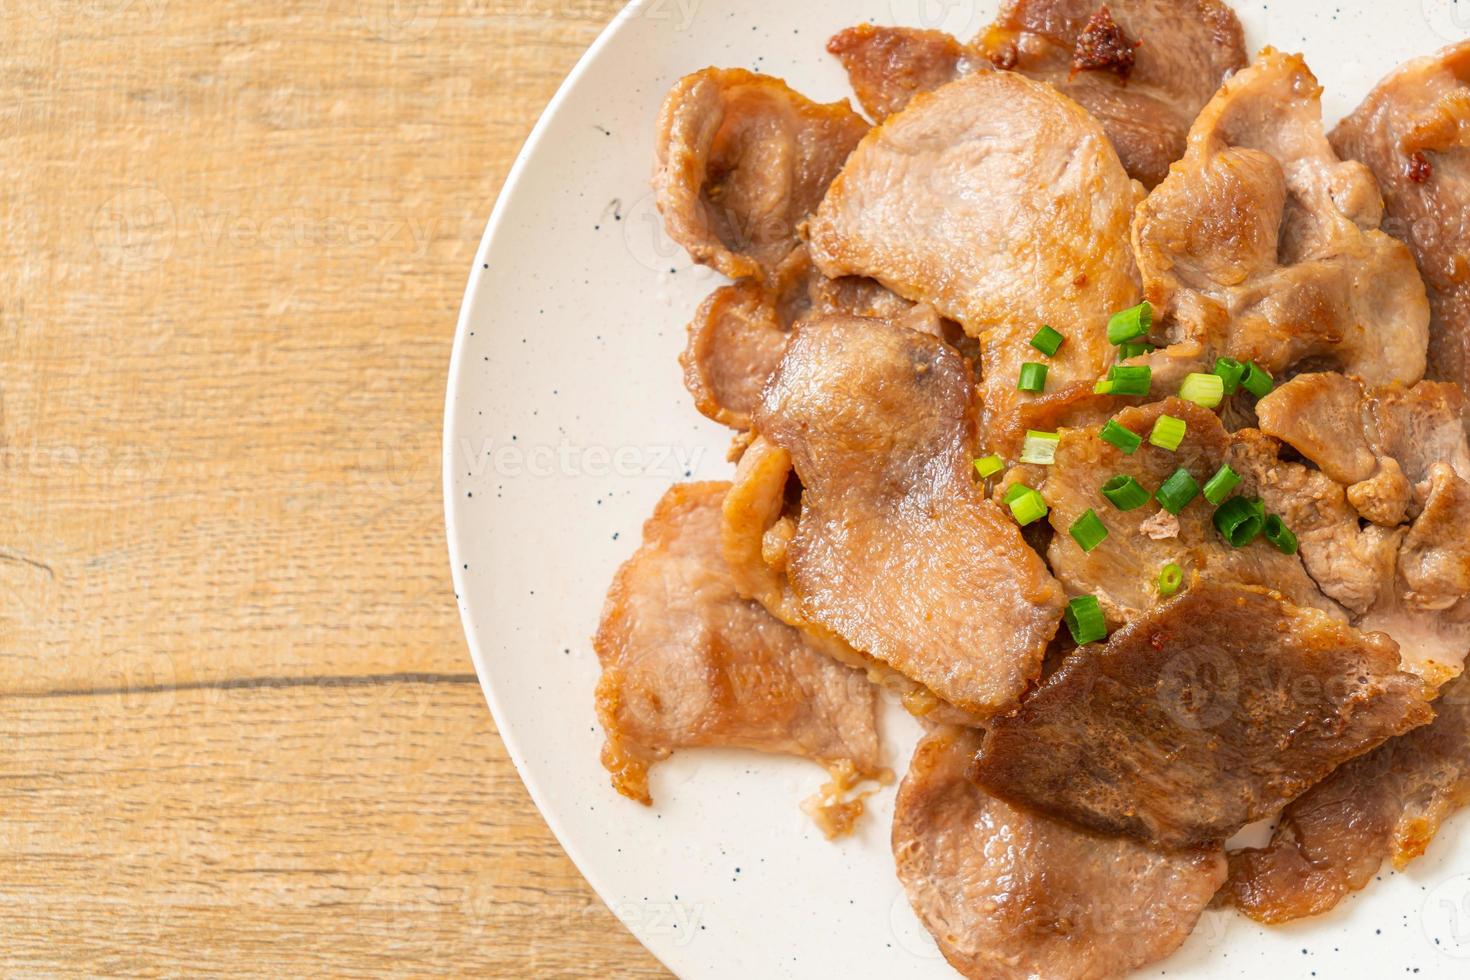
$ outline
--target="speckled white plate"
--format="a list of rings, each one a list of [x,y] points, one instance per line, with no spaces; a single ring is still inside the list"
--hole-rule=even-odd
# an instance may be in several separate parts
[[[662,961],[684,978],[954,977],[902,898],[887,845],[893,790],[878,795],[856,838],[829,845],[797,808],[824,776],[813,764],[734,751],[687,751],[653,770],[651,810],[615,795],[601,766],[591,695],[599,672],[590,641],[610,577],[637,546],[641,524],[670,482],[729,478],[728,433],[694,412],[676,363],[689,314],[719,282],[663,236],[648,187],[654,121],[663,93],[683,74],[711,64],[769,71],[823,102],[849,96],[844,76],[823,45],[834,31],[863,20],[939,27],[968,38],[993,17],[997,0],[639,0],[619,16],[578,65],[533,132],[494,210],[467,289],[450,369],[444,440],[446,514],[456,590],[476,669],[503,738],[533,798],[573,860],[621,920]],[[1186,949],[1145,975],[1227,978],[1470,977],[1470,820],[1458,819],[1406,875],[1390,875],[1327,917],[1269,932],[1230,912],[1209,911]],[[1252,44],[1303,50],[1326,87],[1329,117],[1347,112],[1392,65],[1470,34],[1470,4],[1439,0],[1244,0],[1236,4]],[[902,772],[918,728],[890,703],[884,719],[890,763]],[[586,927],[567,911],[567,929]]]

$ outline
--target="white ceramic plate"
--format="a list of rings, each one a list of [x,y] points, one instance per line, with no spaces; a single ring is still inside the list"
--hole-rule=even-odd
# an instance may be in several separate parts
[[[823,46],[833,32],[864,20],[938,27],[968,38],[992,18],[997,0],[639,0],[620,15],[572,73],[526,144],[489,223],[464,300],[450,373],[444,443],[447,522],[456,589],[476,668],[504,740],[533,798],[573,860],[621,920],[663,962],[683,977],[954,977],[902,899],[887,841],[894,792],[878,795],[854,839],[828,844],[797,808],[824,776],[814,764],[733,751],[686,751],[654,769],[652,810],[616,796],[597,760],[602,738],[591,705],[598,669],[590,641],[613,570],[637,548],[641,524],[669,484],[686,479],[728,479],[727,432],[695,413],[676,362],[688,316],[719,281],[663,236],[648,187],[655,115],[665,92],[680,76],[711,64],[768,71],[822,102],[849,96],[845,77]],[[1269,932],[1230,912],[1209,911],[1186,949],[1148,974],[1195,977],[1466,977],[1470,971],[1470,820],[1453,821],[1425,858],[1315,921]],[[1251,43],[1303,51],[1325,85],[1330,119],[1352,108],[1378,78],[1399,62],[1470,34],[1470,5],[1443,0],[1254,0],[1236,3]],[[890,764],[902,772],[918,730],[890,703],[884,721]]]

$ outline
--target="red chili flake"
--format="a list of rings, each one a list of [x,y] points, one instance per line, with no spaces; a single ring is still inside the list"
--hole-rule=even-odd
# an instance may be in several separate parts
[[[1130,41],[1123,30],[1113,19],[1109,9],[1105,4],[1094,13],[1085,26],[1074,48],[1072,67],[1074,72],[1099,70],[1113,72],[1126,82],[1135,65],[1135,49],[1142,43]]]
[[[1407,171],[1408,178],[1412,183],[1421,184],[1427,182],[1433,174],[1433,166],[1422,151],[1416,151],[1410,155]]]

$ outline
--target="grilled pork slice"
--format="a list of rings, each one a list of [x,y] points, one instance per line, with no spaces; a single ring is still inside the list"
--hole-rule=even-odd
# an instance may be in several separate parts
[[[759,280],[744,280],[717,290],[701,305],[688,327],[688,343],[680,359],[686,384],[699,411],[709,418],[739,430],[748,429],[763,386],[779,364],[787,343],[790,321],[782,314],[780,299]]]
[[[823,105],[812,102],[777,79],[738,69],[709,68],[681,79],[668,94],[659,116],[653,184],[667,233],[697,260],[733,278],[758,277],[771,280],[798,243],[798,228],[819,202],[869,125],[844,102]]]
[[[1224,80],[1247,63],[1241,28],[1230,8],[1216,0],[1116,0],[1100,7],[1096,0],[1012,0],[1004,6],[996,23],[970,46],[937,31],[860,25],[834,36],[827,48],[841,60],[863,107],[878,122],[905,108],[915,96],[994,65],[1052,85],[1092,113],[1101,123],[1129,175],[1152,187],[1165,178],[1169,165],[1183,155],[1190,123]]]
[[[1286,808],[1268,847],[1231,854],[1229,894],[1234,904],[1253,919],[1272,924],[1326,912],[1350,892],[1363,889],[1376,874],[1386,856],[1399,871],[1424,852],[1446,817],[1470,801],[1470,677],[1461,677],[1444,688],[1433,723],[1390,741],[1368,755],[1347,763]]]
[[[1470,199],[1470,56],[1470,41],[1463,41],[1429,57],[1408,62],[1381,82],[1357,110],[1342,121],[1330,137],[1340,155],[1366,163],[1379,181],[1386,207],[1385,229],[1411,246],[1428,289],[1434,317],[1430,328],[1428,376],[1470,387],[1470,275],[1466,265],[1470,250],[1470,229],[1463,217],[1465,202]]]
[[[881,775],[875,693],[861,673],[842,666],[810,644],[802,633],[776,620],[758,604],[739,596],[719,549],[722,504],[728,483],[677,485],[668,492],[645,527],[642,548],[617,572],[594,643],[604,671],[596,695],[598,716],[607,736],[601,759],[620,794],[650,804],[647,769],[679,748],[730,746],[808,757],[828,767],[835,779],[813,809],[819,823],[828,833],[845,830],[861,810],[861,800],[843,801],[844,792],[854,781]]]
[[[1026,545],[1013,521],[985,497],[970,471],[975,452],[973,381],[966,361],[944,342],[888,321],[833,317],[800,323],[754,421],[768,442],[786,452],[802,487],[799,514],[782,549],[785,574],[803,616],[843,638],[849,645],[913,679],[953,706],[983,717],[1009,707],[1038,673],[1044,652],[1059,624],[1065,596],[1038,556]]]
[[[1457,385],[1425,381],[1411,388],[1369,385],[1339,373],[1299,375],[1257,403],[1260,430],[1292,446],[1338,483],[1343,484],[1361,517],[1390,528],[1422,513],[1434,483],[1433,470],[1442,463],[1461,479],[1470,478],[1470,447],[1467,443],[1466,419],[1470,417],[1470,405]]]
[[[1104,330],[1109,314],[1132,305],[1138,297],[1136,273],[1125,235],[1135,200],[1134,189],[1098,124],[1085,111],[1047,86],[1007,72],[973,74],[920,99],[873,131],[856,150],[809,225],[813,259],[827,276],[870,276],[907,299],[928,304],[980,341],[987,431],[1014,415],[1031,396],[1016,391],[1021,364],[1039,357],[1028,343],[1042,324],[1050,324],[1068,337],[1055,358],[1049,359],[1048,391],[1097,379],[1113,355]]]
[[[1266,589],[1202,583],[1115,633],[1105,646],[1080,648],[1009,716],[995,720],[972,770],[973,778],[996,795],[1102,832],[1127,834],[1170,848],[1222,841],[1250,822],[1272,816],[1338,766],[1433,718],[1422,682],[1400,671],[1397,647],[1384,635],[1365,635],[1314,610],[1293,607]]]
[[[1213,508],[1200,497],[1175,517],[1163,511],[1157,501],[1124,513],[1102,496],[1100,489],[1113,476],[1131,476],[1150,492],[1156,490],[1181,467],[1203,487],[1229,458],[1233,440],[1214,413],[1191,403],[1172,398],[1154,404],[1123,409],[1113,420],[1147,440],[1160,416],[1169,415],[1187,424],[1186,438],[1175,453],[1146,444],[1130,456],[1099,437],[1100,425],[1062,430],[1054,462],[1040,488],[1051,509],[1049,518],[1056,532],[1048,551],[1052,571],[1071,594],[1097,594],[1110,622],[1121,625],[1157,604],[1159,574],[1170,562],[1181,566],[1187,582],[1197,575],[1205,579],[1271,587],[1295,604],[1314,607],[1338,619],[1347,618],[1340,608],[1322,593],[1297,556],[1288,556],[1261,540],[1251,547],[1235,548],[1222,538],[1212,522]],[[1108,530],[1108,536],[1089,553],[1067,532],[1090,509]],[[1243,483],[1238,492],[1254,495],[1255,485]]]
[[[1321,121],[1320,86],[1301,58],[1267,49],[1250,67],[1231,78],[1201,113],[1190,132],[1187,154],[1138,209],[1132,232],[1146,294],[1164,320],[1159,339],[1194,346],[1206,365],[1212,353],[1256,362],[1274,375],[1307,360],[1333,365],[1373,383],[1416,383],[1424,374],[1429,312],[1424,287],[1407,246],[1379,230],[1383,204],[1372,176],[1361,163],[1339,161],[1328,142]]]
[[[1170,164],[1183,156],[1191,122],[1224,81],[1248,62],[1242,29],[1231,8],[1217,0],[1009,0],[995,24],[977,42],[993,63],[1052,84],[1098,118],[1131,176],[1152,188],[1166,177]]]
[[[892,841],[899,876],[915,911],[955,970],[974,980],[1030,980],[1034,978],[1108,978],[1120,976],[1169,955],[1183,943],[1226,876],[1225,860],[1218,848],[1164,852],[1125,838],[1096,836],[1046,816],[1013,807],[968,781],[965,769],[981,745],[979,732],[953,728],[935,730],[920,744],[898,794]]]

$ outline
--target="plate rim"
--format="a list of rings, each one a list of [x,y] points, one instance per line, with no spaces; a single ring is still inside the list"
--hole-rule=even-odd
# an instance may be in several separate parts
[[[530,158],[544,139],[549,126],[584,74],[631,20],[630,14],[646,0],[628,0],[613,16],[564,77],[523,142],[498,193],[475,253],[460,305],[449,362],[441,430],[441,473],[443,516],[452,584],[461,627],[482,694],[496,726],[496,733],[538,814],[581,877],[620,926],[671,975],[678,972],[617,916],[604,888],[588,870],[588,864],[546,802],[530,773],[517,739],[501,721],[505,716],[469,615],[468,582],[462,573],[454,491],[455,406],[459,398],[471,314],[484,280],[486,257],[502,232],[509,204],[524,179]]]

